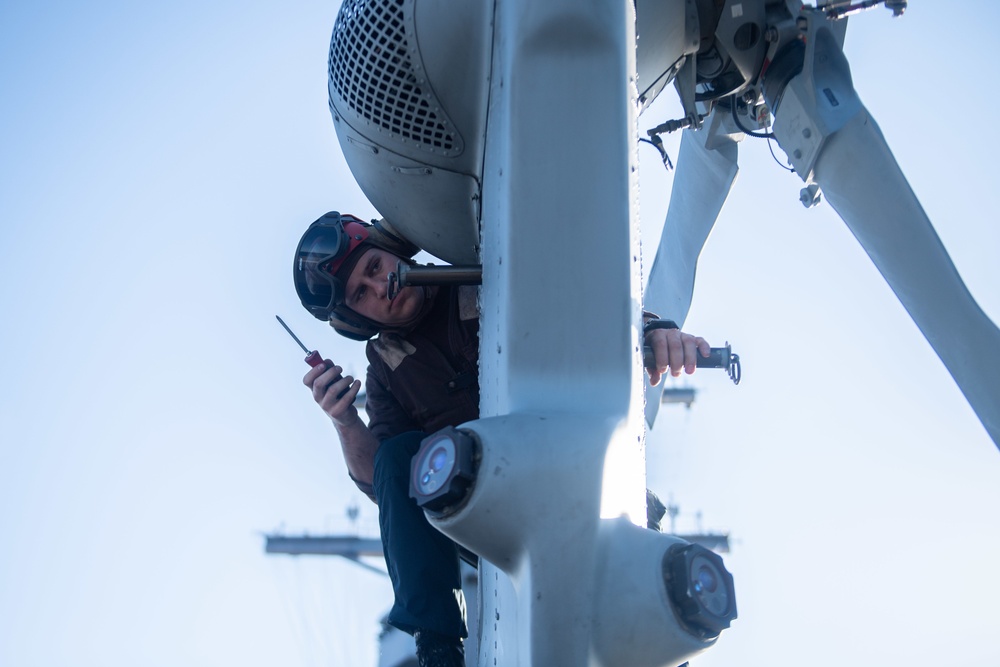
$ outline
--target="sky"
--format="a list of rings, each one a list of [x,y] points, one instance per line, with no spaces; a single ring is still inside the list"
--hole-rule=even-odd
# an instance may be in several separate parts
[[[212,2],[41,2],[0,4],[0,336],[0,666],[375,665],[376,621],[392,599],[386,578],[337,559],[267,556],[263,533],[376,533],[376,510],[348,481],[335,435],[301,383],[304,356],[273,319],[279,313],[304,341],[359,375],[365,368],[359,345],[338,337],[300,308],[289,278],[291,253],[305,225],[329,209],[375,217],[341,157],[326,103],[326,56],[337,3]],[[740,177],[701,258],[688,328],[717,344],[728,340],[743,359],[744,380],[737,388],[720,373],[700,373],[676,384],[698,389],[693,407],[666,407],[647,439],[649,486],[681,507],[678,528],[726,531],[734,545],[725,562],[735,576],[740,618],[694,666],[1000,665],[996,601],[1000,596],[1000,455],[947,373],[844,225],[827,205],[806,211],[798,202],[799,180],[776,164],[764,141],[749,139],[741,146]],[[881,9],[852,19],[845,46],[857,86],[972,293],[995,322],[1000,318],[1000,232],[994,208],[997,88],[984,76],[1000,12],[993,3],[913,3],[902,20]],[[653,252],[672,183],[651,147],[640,149],[643,246]],[[666,96],[638,120],[640,131],[678,115]]]

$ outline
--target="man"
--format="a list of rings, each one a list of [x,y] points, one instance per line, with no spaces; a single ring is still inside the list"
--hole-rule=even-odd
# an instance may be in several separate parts
[[[409,496],[410,462],[424,437],[443,428],[479,418],[477,289],[473,287],[403,287],[391,301],[388,297],[388,273],[395,271],[398,260],[410,261],[418,249],[396,235],[382,220],[371,224],[332,211],[313,223],[299,242],[294,265],[295,286],[303,304],[315,317],[329,322],[339,333],[355,340],[367,340],[366,410],[370,423],[364,424],[353,404],[362,384],[359,380],[341,375],[343,369],[329,361],[310,370],[303,379],[317,403],[331,419],[339,436],[349,474],[359,488],[377,503],[385,557],[396,599],[388,617],[390,624],[414,635],[420,667],[463,667],[464,659],[462,641],[467,635],[456,544],[427,523],[424,513]],[[645,327],[645,344],[654,348],[656,368],[647,369],[654,385],[668,369],[674,376],[694,372],[698,353],[708,357],[710,346],[704,339],[680,332],[674,324],[650,318]]]

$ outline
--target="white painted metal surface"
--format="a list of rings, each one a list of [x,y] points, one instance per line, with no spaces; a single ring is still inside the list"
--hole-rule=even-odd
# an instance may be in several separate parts
[[[636,198],[634,19],[630,3],[518,0],[497,5],[483,191],[481,363],[482,419],[464,426],[478,434],[484,452],[472,497],[455,515],[435,521],[441,530],[486,558],[480,577],[482,614],[480,664],[532,666],[673,665],[712,644],[678,630],[665,595],[658,596],[657,613],[638,613],[625,597],[636,590],[663,591],[662,569],[641,564],[660,561],[673,539],[604,516],[645,520],[641,366],[639,343],[641,295]],[[635,635],[659,639],[636,643]],[[548,113],[557,108],[579,113]]]
[[[331,112],[342,150],[359,185],[376,209],[409,239],[428,252],[451,263],[470,264],[478,260],[479,226],[479,203],[493,8],[493,1],[434,2],[407,0],[344,0],[336,22],[332,41],[329,86]]]

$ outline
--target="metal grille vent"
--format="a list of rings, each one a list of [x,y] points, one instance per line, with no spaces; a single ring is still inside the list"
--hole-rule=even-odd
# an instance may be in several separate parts
[[[401,137],[435,153],[450,155],[461,153],[463,147],[461,138],[449,119],[442,113],[440,103],[426,84],[416,47],[407,40],[408,24],[403,8],[407,0],[344,0],[333,29],[329,59],[331,106],[334,92],[360,117],[395,138]],[[412,34],[412,22],[408,31]]]

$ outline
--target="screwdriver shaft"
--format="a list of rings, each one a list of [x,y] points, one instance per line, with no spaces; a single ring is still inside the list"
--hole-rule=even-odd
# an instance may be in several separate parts
[[[292,331],[280,316],[276,315],[276,318],[281,325],[295,341],[302,349],[302,350],[308,354],[311,352],[300,340]]]

